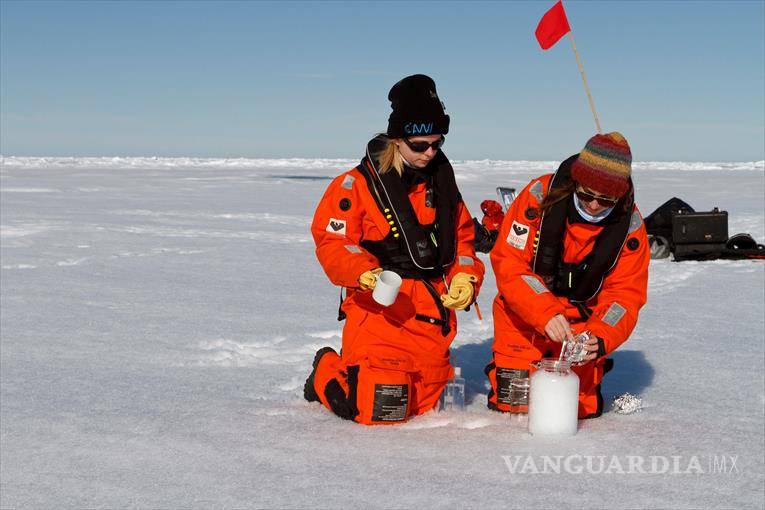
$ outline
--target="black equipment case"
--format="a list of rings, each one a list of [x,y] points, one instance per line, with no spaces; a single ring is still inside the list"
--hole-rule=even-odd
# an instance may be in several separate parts
[[[696,212],[678,211],[672,214],[672,243],[674,247],[674,260],[705,260],[719,258],[725,249],[728,238],[728,213],[715,208],[708,212]]]

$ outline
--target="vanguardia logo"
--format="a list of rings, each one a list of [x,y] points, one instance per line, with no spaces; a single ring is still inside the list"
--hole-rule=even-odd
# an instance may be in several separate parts
[[[645,474],[659,474],[682,475],[707,474],[730,475],[740,473],[737,463],[738,456],[721,455],[665,456],[641,456],[637,455],[617,456],[585,456],[579,455],[559,456],[502,455],[502,459],[511,475],[532,474],[602,474],[606,475]]]

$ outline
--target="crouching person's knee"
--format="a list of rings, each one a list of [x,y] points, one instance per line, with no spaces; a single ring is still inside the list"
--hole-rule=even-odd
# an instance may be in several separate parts
[[[355,380],[358,373],[358,366],[350,366],[347,371],[347,379],[345,387],[342,386],[337,378],[330,379],[326,385],[323,393],[324,399],[322,399],[325,404],[333,413],[342,418],[348,420],[354,420],[358,414],[358,410],[356,406],[354,391],[355,387]]]
[[[338,416],[345,419],[368,425],[379,424],[394,424],[407,421],[411,413],[413,397],[411,375],[407,369],[401,370],[392,367],[384,361],[370,359],[366,359],[355,365],[348,365],[326,381],[318,390],[322,403]]]
[[[304,396],[310,402],[319,401],[339,417],[353,421],[358,414],[355,395],[358,377],[358,366],[351,366],[345,367],[341,358],[332,348],[325,348],[317,352],[314,362],[314,369],[306,382]]]
[[[516,401],[517,397],[511,392],[513,380],[529,378],[529,360],[512,358],[495,353],[492,361],[485,368],[484,372],[489,379],[490,389],[487,400],[488,409],[505,413],[510,412],[527,412],[528,401]]]

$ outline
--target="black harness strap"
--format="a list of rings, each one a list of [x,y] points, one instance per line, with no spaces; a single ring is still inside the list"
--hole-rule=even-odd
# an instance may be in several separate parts
[[[449,318],[449,314],[447,310],[444,306],[440,299],[440,295],[430,282],[423,279],[422,282],[430,294],[434,301],[439,311],[441,319],[441,324],[440,322],[442,336],[445,336],[449,334],[450,328],[448,320]]]
[[[603,229],[598,235],[590,253],[580,263],[564,263],[562,259],[564,238],[567,225],[581,220],[575,209],[570,195],[556,203],[543,214],[539,230],[539,243],[534,259],[533,271],[542,277],[555,295],[567,297],[572,304],[578,308],[583,318],[588,319],[592,312],[585,304],[599,292],[605,277],[615,266],[628,235],[633,207],[633,188],[630,180],[630,190],[614,207],[612,214],[603,221]],[[551,181],[548,193],[571,184],[570,167],[579,155],[577,154],[562,162]]]
[[[578,310],[582,320],[587,321],[592,316],[593,310],[587,307],[584,303],[580,302],[571,302]]]
[[[533,265],[533,271],[540,276],[548,283],[558,276],[559,263],[563,250],[563,243],[566,224],[568,200],[564,198],[542,214],[538,233],[539,239]],[[579,155],[575,155],[562,162],[550,182],[548,194],[555,189],[564,187],[571,182],[570,171],[571,165]]]
[[[383,135],[379,135],[368,143],[367,154],[356,168],[362,174],[377,205],[391,226],[388,236],[379,241],[362,240],[359,244],[376,258],[384,270],[392,270],[404,278],[421,280],[439,310],[440,319],[416,313],[415,319],[439,325],[444,336],[448,335],[450,331],[448,310],[444,307],[439,294],[428,279],[443,277],[445,268],[452,264],[456,258],[457,247],[456,232],[456,215],[461,198],[456,185],[453,169],[445,155],[440,150],[429,165],[431,176],[429,180],[428,197],[436,211],[436,221],[431,225],[420,224],[408,196],[408,191],[397,173],[392,171],[382,174],[377,171],[376,155],[385,147],[388,139]],[[345,320],[345,314],[339,309],[338,320]]]
[[[342,309],[342,305],[344,300],[343,293],[343,287],[341,287],[340,290],[340,301],[338,309],[338,316],[337,320],[342,321],[346,319],[346,314]]]
[[[425,322],[432,324],[436,324],[440,326],[444,326],[444,321],[441,319],[436,318],[420,314],[419,313],[415,315],[415,319],[420,321]]]
[[[456,214],[461,198],[459,194],[451,165],[445,155],[440,150],[428,166],[431,175],[429,189],[432,196],[432,204],[436,210],[436,221],[428,226],[420,224],[408,196],[408,191],[397,172],[379,173],[376,156],[385,146],[387,139],[384,135],[380,135],[368,143],[366,156],[357,168],[363,175],[376,203],[391,226],[389,233],[382,241],[363,240],[360,244],[380,261],[383,267],[397,272],[404,278],[435,278],[444,274],[444,268],[452,264],[456,257]]]

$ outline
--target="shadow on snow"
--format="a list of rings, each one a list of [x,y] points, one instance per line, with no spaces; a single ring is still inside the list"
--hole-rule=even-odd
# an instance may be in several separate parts
[[[648,362],[642,351],[632,350],[617,350],[609,356],[614,362],[614,367],[604,378],[602,384],[602,391],[606,407],[606,411],[610,410],[610,403],[613,398],[627,392],[640,396],[643,390],[650,386],[654,377],[654,369]],[[484,368],[492,360],[492,349],[493,337],[489,337],[481,343],[464,345],[451,349],[453,363],[461,367],[466,386],[466,402],[471,403],[477,398],[485,399],[489,389],[488,379],[484,372]]]

